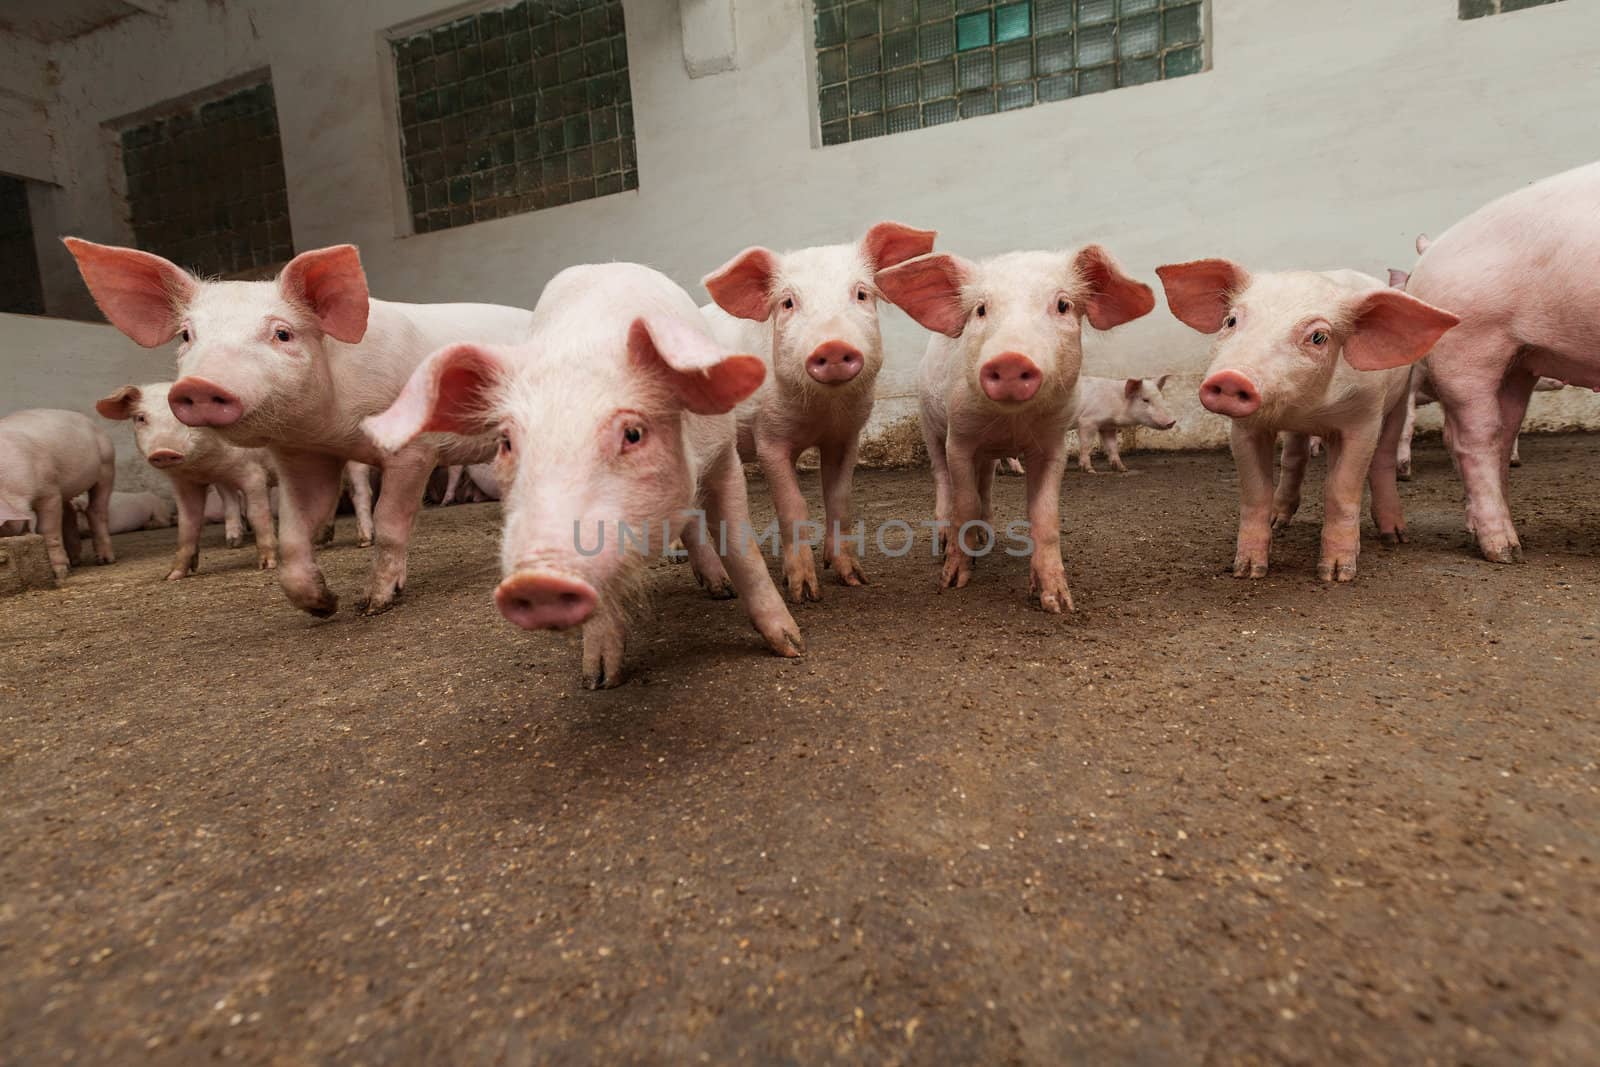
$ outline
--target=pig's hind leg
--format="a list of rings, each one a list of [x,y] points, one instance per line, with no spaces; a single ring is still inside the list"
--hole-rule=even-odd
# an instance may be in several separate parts
[[[173,479],[172,484],[178,512],[178,539],[173,567],[166,576],[167,581],[182,580],[198,568],[201,530],[205,521],[206,483]],[[219,493],[225,495],[232,489],[219,485]]]
[[[279,582],[290,602],[300,609],[318,617],[329,617],[337,611],[338,599],[328,588],[324,577],[314,560],[313,534],[332,518],[341,492],[341,463],[337,458],[319,454],[299,452],[279,452],[274,455],[278,467],[281,498],[279,518]]]
[[[1383,421],[1377,445],[1368,471],[1368,483],[1371,495],[1372,518],[1384,543],[1392,545],[1408,541],[1398,486],[1398,449],[1408,421],[1408,403],[1402,400],[1388,412]]]
[[[88,506],[88,518],[96,560],[99,564],[110,564],[116,560],[112,544],[109,517],[109,511],[114,481],[114,456],[102,463],[97,482],[89,491]]]
[[[713,542],[714,535],[704,522],[696,519],[685,526],[681,536],[685,546],[696,582],[714,599],[731,599],[738,595]]]
[[[1106,455],[1111,468],[1118,473],[1127,473],[1128,471],[1120,456],[1119,435],[1116,427],[1108,427],[1100,431],[1100,436],[1102,448]]]
[[[1446,420],[1446,440],[1466,493],[1466,524],[1484,558],[1497,563],[1522,562],[1522,551],[1505,495],[1509,450],[1527,403],[1525,395],[1518,404],[1516,394],[1523,386],[1531,393],[1532,373],[1520,372],[1519,385],[1507,392],[1508,369],[1517,349],[1517,341],[1496,329],[1477,329],[1462,336],[1463,325],[1444,335],[1429,355],[1435,391],[1439,396]],[[1506,417],[1515,411],[1517,421],[1506,427]]]
[[[383,465],[383,489],[374,508],[374,522],[376,553],[368,590],[360,605],[363,614],[372,615],[388,610],[403,591],[406,578],[406,559],[409,536],[436,458],[432,448],[405,448]]]
[[[371,468],[364,464],[351,462],[346,464],[345,471],[350,483],[350,494],[358,532],[358,547],[370,547],[374,542],[373,500]]]
[[[849,587],[867,584],[867,577],[856,554],[852,552],[847,537],[851,532],[850,505],[853,471],[857,461],[857,441],[853,438],[843,445],[824,444],[820,449],[826,531],[824,535],[824,565],[834,570],[839,581]]]
[[[716,463],[705,473],[707,521],[711,531],[727,531],[727,554],[724,560],[731,583],[754,626],[774,653],[788,658],[800,655],[805,646],[798,627],[772,580],[755,539],[751,536],[747,493],[742,468],[731,451],[726,458]]]
[[[75,517],[70,506],[56,493],[50,492],[33,501],[35,516],[35,529],[44,539],[48,556],[57,580],[64,580],[68,575],[72,564],[76,559],[79,543]],[[63,521],[63,512],[72,517],[68,523]],[[67,549],[69,543],[72,549],[70,557]]]
[[[1325,581],[1349,582],[1355,578],[1360,547],[1360,512],[1363,484],[1371,468],[1378,445],[1378,436],[1368,429],[1363,435],[1344,431],[1325,440],[1330,458],[1324,489],[1324,517],[1317,577]],[[1392,486],[1392,468],[1388,478]]]
[[[1271,529],[1275,531],[1289,526],[1301,503],[1303,480],[1310,454],[1310,439],[1306,434],[1286,433],[1283,438],[1279,480],[1273,496],[1271,515]]]

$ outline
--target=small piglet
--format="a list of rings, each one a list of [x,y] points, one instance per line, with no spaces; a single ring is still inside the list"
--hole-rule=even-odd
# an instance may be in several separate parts
[[[1079,468],[1086,473],[1094,473],[1091,458],[1094,442],[1098,438],[1112,468],[1119,472],[1127,472],[1119,453],[1118,429],[1139,425],[1156,430],[1169,430],[1177,424],[1165,406],[1162,390],[1170,375],[1162,375],[1156,378],[1136,378],[1118,379],[1083,376],[1079,378],[1079,396],[1076,415],[1079,450]]]
[[[81,546],[72,499],[81,493],[89,493],[88,513],[96,559],[102,565],[115,561],[109,526],[109,508],[114,479],[115,455],[111,439],[89,417],[75,412],[51,409],[28,409],[0,418],[0,522],[34,519],[34,530],[43,537],[55,577],[65,580],[71,565],[78,561]]]
[[[694,508],[703,509],[711,543],[728,545],[724,561],[741,602],[771,650],[796,657],[803,649],[800,633],[768,574],[749,524],[745,481],[737,453],[734,406],[755,392],[766,374],[758,356],[730,353],[714,341],[688,294],[660,273],[634,263],[569,267],[550,281],[540,298],[529,338],[517,346],[449,345],[426,359],[388,410],[363,424],[373,440],[386,449],[401,449],[418,434],[498,434],[495,476],[503,492],[502,579],[495,593],[496,606],[508,620],[526,629],[583,628],[583,677],[588,688],[615,687],[621,680],[625,639],[646,578],[646,560],[698,522]]]
[[[374,512],[377,551],[361,608],[370,615],[388,609],[404,589],[406,548],[425,482],[436,464],[486,460],[494,448],[490,441],[420,439],[399,452],[385,454],[360,432],[361,418],[385,410],[426,355],[451,341],[513,342],[527,335],[532,315],[519,309],[483,304],[404,304],[371,299],[356,247],[343,245],[300,253],[271,281],[207,281],[149,253],[66,238],[85,281],[107,319],[145,348],[178,339],[178,379],[168,391],[171,410],[185,425],[212,428],[233,445],[267,448],[281,483],[278,581],[292,604],[316,616],[332,616],[339,604],[314,559],[313,538],[333,517],[341,493],[341,472],[347,460],[382,466],[384,484]]]
[[[947,536],[941,586],[960,588],[968,583],[984,524],[992,522],[990,495],[996,459],[1019,455],[1026,461],[1028,519],[1032,543],[1031,588],[1043,609],[1055,613],[1073,609],[1060,547],[1059,485],[1067,460],[1066,436],[1076,409],[1082,353],[1082,322],[1104,331],[1147,314],[1155,304],[1150,288],[1125,274],[1110,253],[1094,244],[1073,252],[1016,252],[976,262],[945,253],[923,255],[878,273],[876,282],[883,294],[933,333],[922,366],[921,416],[936,483],[936,517]]]
[[[145,491],[136,493],[113,492],[108,511],[108,522],[111,533],[116,534],[148,529],[167,528],[173,525],[172,506],[167,500],[152,492]],[[81,534],[93,531],[89,521],[89,499],[80,496],[73,501],[78,516]]]
[[[1258,579],[1267,573],[1272,530],[1288,523],[1298,507],[1310,435],[1322,436],[1330,455],[1318,575],[1324,580],[1350,581],[1356,575],[1363,480],[1371,482],[1373,518],[1386,542],[1406,540],[1395,474],[1396,448],[1405,417],[1410,369],[1456,321],[1455,317],[1356,271],[1262,273],[1254,275],[1229,260],[1209,259],[1157,268],[1172,312],[1182,322],[1203,333],[1218,335],[1199,397],[1206,409],[1233,419],[1231,442],[1239,476],[1241,508],[1233,575]],[[1280,431],[1287,432],[1281,480],[1273,494],[1273,446]]]
[[[226,532],[229,548],[243,544],[237,503],[241,498],[255,534],[259,567],[270,570],[276,566],[276,545],[268,496],[269,485],[275,480],[265,449],[234,446],[210,428],[187,426],[174,415],[169,403],[170,382],[124,386],[98,401],[95,409],[106,419],[132,421],[136,447],[150,465],[168,476],[178,510],[178,542],[173,567],[166,577],[169,581],[185,578],[199,567],[199,535],[205,522],[206,486],[216,484],[225,506],[231,501]]]
[[[851,488],[860,434],[873,408],[874,385],[883,360],[875,272],[931,251],[936,233],[886,221],[871,227],[859,242],[777,253],[762,247],[747,248],[702,281],[715,303],[701,308],[717,341],[733,351],[756,353],[769,370],[761,389],[738,410],[740,452],[744,459],[758,461],[773,497],[780,525],[785,589],[793,602],[821,599],[811,540],[806,539],[807,507],[796,476],[795,460],[812,445],[819,449],[825,514],[824,562],[846,586],[864,585],[868,578],[849,542]],[[696,578],[717,596],[732,592],[716,554],[693,538],[688,543]]]

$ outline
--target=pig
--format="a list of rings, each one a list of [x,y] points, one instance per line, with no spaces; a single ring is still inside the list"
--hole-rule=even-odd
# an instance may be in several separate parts
[[[549,282],[535,307],[533,330],[518,346],[454,344],[427,357],[389,409],[363,423],[370,438],[387,450],[402,449],[420,433],[496,434],[495,478],[504,492],[500,582],[493,599],[505,619],[528,630],[583,628],[583,683],[591,689],[615,686],[622,681],[624,646],[644,581],[646,554],[661,551],[703,512],[711,531],[704,541],[727,547],[724,564],[746,613],[773,653],[796,657],[804,648],[799,631],[768,573],[749,525],[746,489],[737,451],[734,406],[757,391],[767,371],[757,355],[731,353],[716,343],[688,294],[660,273],[636,263],[568,267]]]
[[[371,299],[357,249],[346,244],[302,253],[289,262],[274,281],[203,281],[164,259],[144,252],[65,239],[94,298],[108,319],[135,342],[152,348],[178,337],[178,379],[168,393],[170,407],[185,425],[215,429],[230,444],[268,449],[281,484],[278,581],[291,604],[317,617],[332,616],[339,604],[314,559],[313,535],[332,517],[340,496],[342,466],[349,460],[381,467],[385,487],[373,511],[377,551],[360,609],[368,615],[386,611],[404,590],[407,545],[426,479],[436,464],[488,459],[493,441],[418,439],[399,452],[383,453],[360,431],[361,418],[385,410],[425,355],[452,341],[513,342],[527,335],[532,314],[520,309],[484,304],[401,304]]]
[[[447,506],[457,501],[466,467],[461,464],[447,467],[447,478],[445,490],[439,502],[441,506]]]
[[[493,464],[470,464],[466,469],[467,476],[483,500],[496,501],[501,499],[501,489]]]
[[[1210,259],[1158,267],[1170,309],[1179,320],[1204,334],[1216,334],[1210,366],[1199,390],[1203,407],[1232,419],[1231,444],[1239,475],[1241,507],[1233,575],[1259,579],[1267,574],[1272,531],[1288,524],[1298,507],[1310,435],[1322,436],[1330,455],[1318,576],[1324,581],[1349,582],[1355,577],[1360,544],[1360,512],[1363,479],[1371,485],[1373,518],[1384,540],[1393,544],[1407,539],[1395,475],[1396,447],[1403,424],[1410,369],[1457,321],[1455,317],[1357,271],[1252,273],[1228,259]],[[1280,431],[1292,435],[1284,450],[1282,475],[1275,494],[1272,479],[1273,445]]]
[[[807,505],[796,478],[795,461],[810,446],[819,449],[824,503],[823,560],[844,586],[862,586],[868,577],[849,541],[851,488],[860,434],[872,411],[874,385],[883,361],[875,272],[932,250],[936,233],[885,220],[871,227],[859,242],[777,253],[759,246],[745,249],[702,281],[714,302],[701,308],[717,341],[734,351],[756,353],[769,367],[763,387],[738,410],[740,456],[759,463],[779,517],[785,590],[792,602],[817,601],[822,597],[808,527]],[[691,539],[688,545],[696,578],[716,596],[732,592],[715,552]]]
[[[142,385],[125,385],[96,402],[96,410],[106,419],[132,422],[136,447],[150,465],[165,474],[171,484],[178,511],[178,537],[174,564],[166,576],[167,581],[182,580],[199,568],[199,536],[205,521],[207,486],[216,484],[227,512],[226,537],[229,548],[243,545],[238,505],[241,498],[255,532],[258,566],[268,570],[277,566],[277,550],[267,490],[275,479],[266,449],[241,447],[230,443],[213,429],[185,425],[174,413],[169,403],[170,381]]]
[[[1091,457],[1095,439],[1099,438],[1111,467],[1118,472],[1128,472],[1119,454],[1118,431],[1122,427],[1143,426],[1158,430],[1171,429],[1177,423],[1163,404],[1162,390],[1170,375],[1162,375],[1156,378],[1136,378],[1118,379],[1080,376],[1076,420],[1079,449],[1079,469],[1087,473],[1094,473]]]
[[[72,500],[81,493],[89,493],[88,512],[96,560],[103,565],[115,562],[109,526],[109,508],[115,473],[115,454],[111,440],[89,417],[76,412],[52,409],[26,409],[0,418],[0,522],[32,520],[37,533],[43,537],[51,567],[58,580],[64,580],[79,556],[81,545]]]
[[[109,529],[112,534],[126,533],[147,529],[168,528],[173,525],[171,502],[152,492],[126,493],[117,491],[112,494],[108,512]],[[93,531],[89,521],[89,504],[87,496],[79,496],[73,500],[81,534]]]
[[[357,547],[371,547],[375,541],[373,479],[376,471],[374,466],[356,461],[349,461],[344,466],[344,481],[347,486],[357,527]],[[331,541],[333,532],[330,518],[326,539],[320,543]]]
[[[1053,613],[1073,610],[1060,544],[1060,483],[1067,459],[1066,434],[1077,406],[1084,320],[1104,331],[1146,315],[1155,305],[1151,289],[1126,274],[1107,250],[1092,243],[1075,251],[1031,251],[1010,253],[975,262],[946,253],[925,254],[877,273],[877,285],[888,299],[933,333],[923,358],[920,397],[922,425],[934,472],[937,520],[945,542],[940,588],[961,588],[969,583],[980,533],[992,519],[990,499],[995,460],[1020,454],[1025,461],[1031,547],[1030,589],[1043,610]]]
[[[1574,385],[1600,390],[1600,303],[1594,296],[1595,277],[1600,277],[1600,163],[1592,163],[1536,182],[1489,203],[1419,249],[1420,257],[1405,284],[1409,296],[1452,310],[1462,324],[1443,337],[1428,357],[1429,374],[1444,412],[1446,441],[1466,491],[1466,524],[1484,558],[1499,563],[1520,562],[1524,553],[1506,501],[1510,454],[1534,386],[1541,375]]]

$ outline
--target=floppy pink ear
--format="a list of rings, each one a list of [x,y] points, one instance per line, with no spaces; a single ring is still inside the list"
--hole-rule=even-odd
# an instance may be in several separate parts
[[[1444,333],[1460,322],[1456,316],[1392,288],[1373,289],[1358,300],[1354,325],[1343,345],[1344,358],[1358,370],[1379,370],[1412,364],[1424,357]]]
[[[134,407],[142,397],[142,391],[138,386],[126,385],[109,395],[97,401],[95,406],[98,413],[109,420],[126,420],[132,417]]]
[[[183,308],[192,298],[200,283],[190,274],[164,258],[134,249],[102,245],[68,236],[62,240],[76,260],[79,270],[97,305],[115,327],[143,347],[156,347],[172,339],[180,329]]]
[[[1432,243],[1431,239],[1424,233],[1419,233],[1415,241],[1415,246],[1416,252],[1420,255],[1425,253]]]
[[[1404,289],[1409,279],[1409,272],[1392,268],[1388,268],[1388,284],[1393,288],[1400,289]]]
[[[491,406],[491,394],[504,372],[504,361],[498,353],[485,346],[462,343],[441,348],[418,365],[400,393],[386,411],[362,420],[362,428],[380,449],[395,452],[419,434],[434,432],[473,435],[490,429],[487,416]]]
[[[284,267],[278,278],[279,288],[288,300],[309,306],[317,317],[323,332],[337,340],[352,344],[361,341],[366,329],[369,307],[369,291],[357,248],[352,245],[339,245],[299,254]]]
[[[1126,399],[1131,399],[1139,394],[1142,384],[1141,378],[1127,378],[1124,384],[1124,394]]]
[[[1087,245],[1076,254],[1075,266],[1079,274],[1088,284],[1087,316],[1092,326],[1099,330],[1108,330],[1148,314],[1156,306],[1151,288],[1127,275],[1109,252],[1100,245]]]
[[[1208,334],[1220,331],[1235,296],[1249,285],[1250,276],[1242,266],[1225,259],[1207,259],[1158,267],[1157,273],[1164,287],[1169,307],[1175,317],[1197,331]]]
[[[716,304],[732,316],[757,321],[765,321],[770,317],[772,308],[772,287],[778,271],[777,255],[762,247],[752,247],[744,250],[727,263],[704,278],[702,282]]]
[[[730,411],[759,388],[766,374],[765,364],[755,355],[727,353],[702,331],[671,316],[637,317],[630,326],[628,341],[630,354],[635,363],[653,372],[663,373],[674,394],[687,410],[702,415],[721,414]]]
[[[884,295],[926,329],[954,338],[960,336],[966,324],[967,314],[962,291],[972,274],[972,264],[950,253],[930,253],[911,259],[877,273],[875,283]]]
[[[937,231],[916,229],[894,221],[884,221],[873,226],[864,237],[861,243],[863,251],[874,272],[886,269],[909,259],[930,253],[933,249]]]

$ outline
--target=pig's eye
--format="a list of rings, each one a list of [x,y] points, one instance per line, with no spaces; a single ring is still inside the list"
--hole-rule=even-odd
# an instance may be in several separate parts
[[[787,311],[792,311],[795,307],[795,301],[793,297],[785,297],[782,302],[782,308]]]
[[[1316,330],[1311,333],[1310,338],[1312,344],[1320,347],[1326,344],[1329,338],[1327,332],[1320,330]]]
[[[512,454],[513,448],[512,444],[508,436],[503,435],[499,438],[498,447],[499,456],[508,456]]]
[[[644,427],[637,425],[626,425],[623,430],[623,450],[626,451],[641,444],[645,436]]]
[[[1231,328],[1237,325],[1237,316],[1231,313],[1224,321],[1224,328]]]
[[[187,343],[191,340],[190,330],[186,327],[180,330],[180,335],[182,342]]]
[[[983,303],[979,303],[974,311],[977,317],[982,318],[986,317],[986,305]]]
[[[135,423],[141,425],[146,423],[146,417],[141,414],[139,415],[135,415],[133,420]]]
[[[1064,315],[1070,310],[1071,306],[1070,301],[1065,298],[1058,298],[1056,306],[1057,313]]]
[[[292,340],[292,333],[288,328],[279,326],[275,331],[274,337],[281,343],[286,343]]]
[[[869,295],[867,291],[864,287],[858,287],[856,294],[856,299],[860,302],[864,303],[868,301]]]

